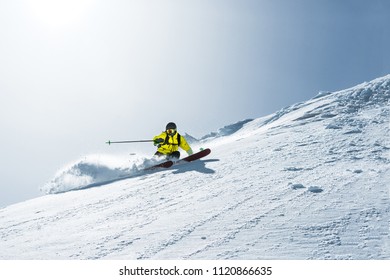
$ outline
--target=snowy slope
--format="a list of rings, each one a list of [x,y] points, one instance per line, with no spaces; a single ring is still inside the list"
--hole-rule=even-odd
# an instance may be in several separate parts
[[[140,156],[129,164],[128,160],[100,157],[97,161],[91,158],[78,161],[64,168],[43,189],[48,195],[0,209],[0,259],[390,259],[390,253],[390,191],[390,75],[340,92],[322,93],[310,100],[283,109],[272,115],[250,121],[239,122],[231,134],[210,134],[192,147],[211,147],[212,153],[203,160],[157,172],[143,173],[138,170],[150,163]],[[89,185],[85,190],[69,191]],[[115,177],[128,176],[124,179],[115,181]]]

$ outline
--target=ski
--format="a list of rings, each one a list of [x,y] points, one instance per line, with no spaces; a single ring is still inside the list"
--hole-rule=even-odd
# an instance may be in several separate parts
[[[191,155],[181,159],[176,162],[176,163],[187,162],[191,162],[197,160],[206,156],[210,154],[211,152],[212,151],[208,148],[200,151]]]
[[[145,168],[144,170],[153,170],[161,168],[168,168],[172,166],[173,165],[173,161],[169,160],[164,162]]]
[[[173,160],[168,160],[164,162],[148,167],[142,170],[148,171],[153,170],[154,170],[162,168],[168,168],[172,167],[173,164],[178,164],[186,162],[191,162],[197,160],[206,156],[211,153],[211,150],[208,148],[181,159],[180,159],[175,162],[171,161]]]

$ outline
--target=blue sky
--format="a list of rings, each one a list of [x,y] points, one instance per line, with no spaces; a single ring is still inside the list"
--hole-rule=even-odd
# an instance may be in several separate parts
[[[38,189],[64,165],[86,155],[96,153],[125,153],[135,152],[154,153],[154,147],[144,144],[131,146],[109,147],[103,143],[108,139],[115,140],[148,139],[161,132],[169,121],[176,122],[180,131],[199,137],[226,125],[245,119],[265,116],[293,103],[304,101],[314,96],[320,91],[334,91],[346,88],[390,73],[390,18],[390,1],[321,0],[317,1],[304,0],[208,1],[165,0],[102,1],[82,0],[55,1],[41,0],[10,1],[0,0],[0,126],[2,138],[0,165],[2,173],[0,207],[40,195]]]

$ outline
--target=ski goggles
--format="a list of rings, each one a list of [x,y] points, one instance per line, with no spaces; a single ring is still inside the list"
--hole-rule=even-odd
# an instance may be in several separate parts
[[[168,129],[167,132],[168,134],[172,135],[176,133],[176,129]]]

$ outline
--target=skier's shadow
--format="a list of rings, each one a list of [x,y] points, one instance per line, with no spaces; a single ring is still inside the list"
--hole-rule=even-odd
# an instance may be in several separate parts
[[[206,163],[211,162],[216,162],[220,160],[218,159],[210,159],[208,160],[199,160],[192,162],[180,164],[179,164],[173,167],[177,170],[175,170],[171,173],[176,174],[178,174],[187,172],[192,171],[196,171],[200,173],[209,174],[214,174],[215,170],[206,167]]]

